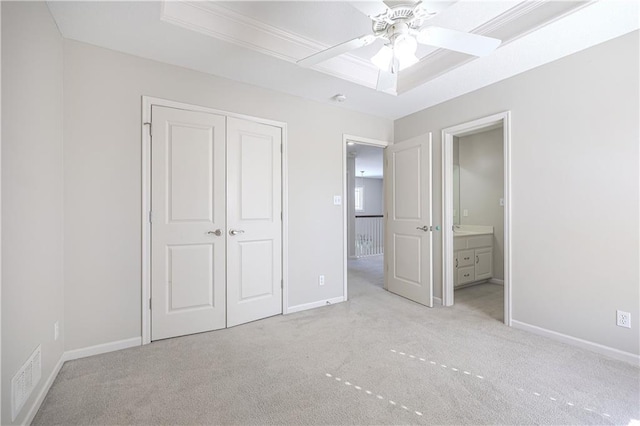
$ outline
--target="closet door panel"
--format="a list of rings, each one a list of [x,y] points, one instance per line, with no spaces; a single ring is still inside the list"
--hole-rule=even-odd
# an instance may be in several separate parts
[[[228,220],[227,295],[227,323],[228,327],[282,313],[282,231],[281,208],[281,149],[282,139],[281,128],[230,117],[228,121],[227,138],[227,216]]]
[[[151,336],[153,340],[224,328],[226,324],[225,278],[226,256],[224,231],[226,219],[225,198],[225,117],[213,114],[153,106],[151,156],[152,181],[151,202],[152,213],[151,240]],[[221,229],[219,236],[214,232]]]

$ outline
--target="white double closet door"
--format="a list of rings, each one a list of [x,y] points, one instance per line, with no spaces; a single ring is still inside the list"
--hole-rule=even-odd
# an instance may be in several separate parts
[[[224,328],[282,313],[282,255],[281,158],[282,128],[222,115],[157,106],[152,106],[151,176],[151,202],[152,208],[151,243],[151,339],[155,340]]]

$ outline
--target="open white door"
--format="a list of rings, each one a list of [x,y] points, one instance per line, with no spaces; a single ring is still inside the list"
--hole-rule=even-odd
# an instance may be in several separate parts
[[[152,134],[151,163],[152,171],[151,278],[152,322],[151,339],[153,340],[225,328],[225,116],[157,106],[152,106]]]
[[[431,219],[432,201],[431,133],[387,147],[386,152],[387,171],[385,176],[386,182],[388,206],[385,244],[386,280],[386,287],[389,291],[429,307],[433,307],[432,258],[432,224]]]
[[[228,230],[227,241],[227,326],[229,327],[282,313],[282,236],[281,179],[281,155],[282,133],[281,128],[236,118],[229,117],[227,131],[227,210]]]

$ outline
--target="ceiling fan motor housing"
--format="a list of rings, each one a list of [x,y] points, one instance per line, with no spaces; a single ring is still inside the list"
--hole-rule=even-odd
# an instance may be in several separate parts
[[[373,31],[376,36],[381,36],[393,41],[394,35],[398,33],[402,34],[407,33],[411,30],[418,30],[423,24],[426,19],[434,15],[426,11],[420,3],[417,5],[400,5],[388,9],[383,13],[377,16],[371,18],[373,22]]]

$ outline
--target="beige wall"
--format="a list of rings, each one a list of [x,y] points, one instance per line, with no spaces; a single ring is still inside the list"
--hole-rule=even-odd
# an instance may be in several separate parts
[[[395,141],[401,141],[431,131],[434,136],[434,223],[441,223],[441,129],[507,110],[512,112],[512,191],[513,319],[639,355],[640,281],[638,265],[639,254],[639,73],[639,35],[637,31],[401,119],[395,122]],[[434,240],[435,286],[439,288],[442,282],[441,238]],[[631,313],[633,329],[617,327],[615,321],[616,308]]]
[[[147,95],[280,121],[288,123],[289,225],[289,307],[342,296],[343,292],[343,207],[333,205],[333,195],[342,194],[342,133],[384,140],[392,140],[392,121],[317,103],[181,68],[131,56],[65,39],[65,119],[65,252],[66,350],[141,336],[141,205],[141,95]],[[317,286],[320,273],[326,276],[325,286]]]
[[[379,178],[360,178],[356,177],[356,186],[363,186],[364,190],[364,210],[356,212],[356,215],[383,215],[383,179]]]
[[[2,2],[2,268],[2,417],[0,421],[3,425],[23,423],[30,407],[61,357],[63,350],[63,239],[63,135],[62,130],[63,108],[63,41],[45,3],[25,3]],[[11,379],[39,344],[42,350],[42,378],[15,421],[11,423]],[[54,342],[54,321],[60,321],[62,337]]]
[[[494,227],[493,242],[493,278],[504,279],[504,207],[500,206],[499,201],[504,195],[503,128],[492,130],[458,138],[458,145],[460,173],[460,212],[465,209],[469,212],[466,217],[461,214],[459,222],[463,225],[482,225]]]

